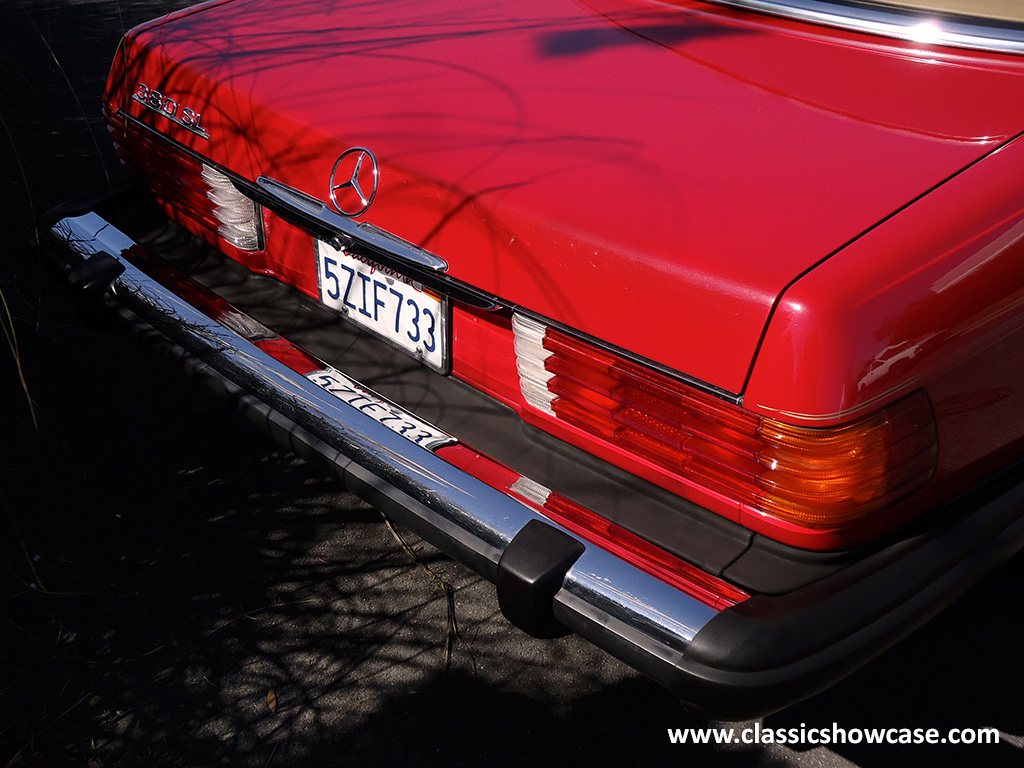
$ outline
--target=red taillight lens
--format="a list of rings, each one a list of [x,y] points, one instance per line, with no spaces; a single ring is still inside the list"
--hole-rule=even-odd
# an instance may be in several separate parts
[[[127,169],[143,179],[158,201],[175,213],[180,222],[211,242],[217,238],[242,251],[256,251],[262,248],[261,214],[254,202],[236,189],[226,174],[155,134],[135,128],[115,147]]]
[[[750,597],[746,592],[678,558],[562,496],[550,492],[540,506],[545,515],[586,539],[594,541],[609,551],[711,607],[720,610],[741,603]],[[513,485],[510,490],[529,500],[528,495]]]
[[[822,429],[794,426],[763,417],[700,391],[665,374],[518,314],[513,321],[523,396],[532,406],[665,472],[683,482],[725,497],[740,507],[812,529],[838,528],[858,522],[925,486],[935,472],[938,445],[928,397],[920,392],[851,425]]]

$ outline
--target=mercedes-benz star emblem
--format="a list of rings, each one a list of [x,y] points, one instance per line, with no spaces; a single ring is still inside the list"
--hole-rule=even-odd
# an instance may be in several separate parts
[[[379,166],[376,158],[370,150],[360,147],[353,147],[342,153],[335,163],[330,176],[330,199],[336,210],[344,216],[353,218],[364,214],[373,201],[377,191],[379,178]]]

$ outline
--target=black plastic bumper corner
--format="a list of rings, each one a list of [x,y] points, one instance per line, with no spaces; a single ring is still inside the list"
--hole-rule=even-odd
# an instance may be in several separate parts
[[[943,508],[919,533],[831,577],[784,596],[758,596],[719,613],[695,636],[679,663],[672,688],[690,707],[723,719],[747,719],[775,712],[829,687],[912,632],[1024,546],[1024,469],[1019,465]]]

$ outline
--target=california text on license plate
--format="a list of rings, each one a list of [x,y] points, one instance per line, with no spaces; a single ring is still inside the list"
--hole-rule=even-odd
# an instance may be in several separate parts
[[[327,306],[341,313],[353,322],[417,358],[433,369],[446,373],[448,369],[448,328],[447,307],[444,300],[427,293],[406,277],[318,240],[315,245],[320,300]]]

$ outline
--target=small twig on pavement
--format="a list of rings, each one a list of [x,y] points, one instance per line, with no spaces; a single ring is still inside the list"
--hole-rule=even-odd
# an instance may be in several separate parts
[[[440,577],[421,560],[417,554],[397,530],[385,514],[380,512],[389,530],[405,551],[411,557],[418,567],[428,575],[444,595],[447,607],[447,626],[445,646],[445,673],[450,670],[454,646],[455,642],[459,637],[455,608],[454,589],[451,584]]]

